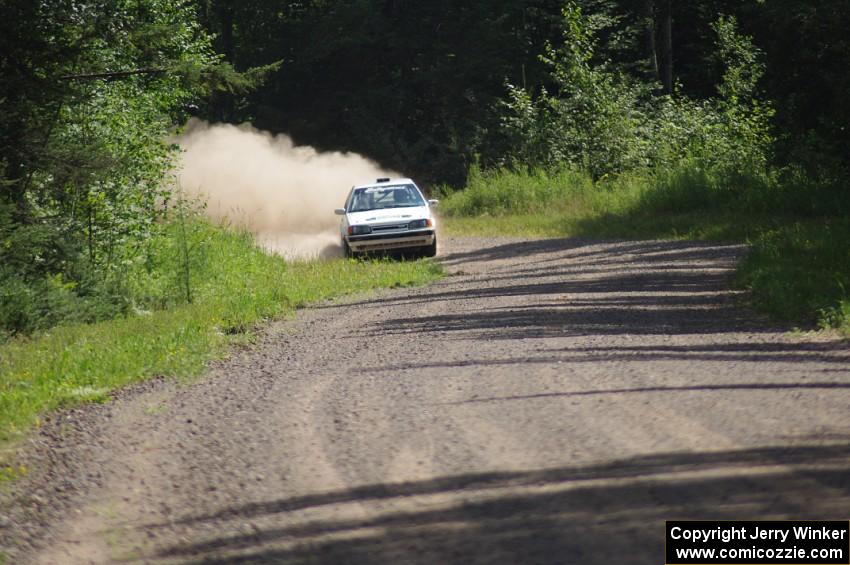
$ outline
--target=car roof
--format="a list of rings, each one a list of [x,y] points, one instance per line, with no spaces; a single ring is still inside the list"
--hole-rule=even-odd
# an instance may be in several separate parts
[[[394,178],[381,182],[373,182],[365,184],[355,185],[351,190],[374,187],[390,186],[394,186],[406,184],[416,184],[412,179],[408,178]]]

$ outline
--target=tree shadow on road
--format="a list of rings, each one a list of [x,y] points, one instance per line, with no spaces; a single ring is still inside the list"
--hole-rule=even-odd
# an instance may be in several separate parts
[[[581,299],[565,299],[563,305],[544,304],[502,307],[490,309],[461,310],[456,307],[453,312],[438,315],[395,318],[381,321],[358,331],[374,337],[396,334],[425,333],[451,333],[453,339],[488,340],[505,340],[566,337],[588,335],[685,335],[729,333],[750,331],[779,332],[731,301],[724,303],[715,301],[703,308],[695,308],[694,303],[702,302],[695,298],[669,298],[652,296],[620,302],[607,302],[605,307],[584,304]],[[538,285],[533,289],[514,287],[499,288],[500,296],[526,292],[537,295],[584,292],[594,292],[578,290],[580,283],[550,287]],[[470,295],[482,295],[482,291],[470,291]]]
[[[219,513],[189,517],[177,523],[225,532],[196,543],[182,543],[163,549],[159,558],[196,563],[342,563],[365,564],[392,563],[549,563],[662,563],[664,519],[843,519],[850,504],[850,443],[843,443],[696,453],[671,453],[627,459],[606,464],[525,471],[470,474],[409,483],[364,485],[350,489],[226,508]],[[318,519],[305,518],[297,513],[324,507],[361,510]],[[263,524],[246,534],[222,525],[247,523]]]
[[[574,240],[545,240],[500,245],[451,254],[441,258],[443,264],[458,267],[520,257],[520,261],[504,263],[496,272],[478,273],[483,282],[458,284],[449,282],[409,293],[359,301],[356,306],[428,306],[431,312],[442,307],[444,313],[432,315],[388,319],[364,329],[372,335],[419,332],[443,332],[456,334],[452,339],[518,339],[596,334],[676,335],[744,331],[778,331],[743,305],[739,295],[729,291],[732,269],[741,251],[741,246],[674,242],[596,242],[592,244]]]
[[[514,259],[518,257],[536,257],[529,264],[537,265],[558,261],[565,257],[573,259],[612,258],[619,258],[625,255],[635,255],[647,257],[655,255],[663,255],[669,258],[704,258],[707,254],[726,257],[736,257],[745,247],[741,245],[686,241],[688,242],[652,240],[641,241],[605,239],[560,238],[562,239],[538,239],[526,241],[512,242],[447,253],[441,256],[441,262],[450,265],[456,265]]]
[[[414,365],[369,367],[369,371],[399,371],[426,368],[448,368],[473,365],[492,366],[537,363],[591,363],[628,361],[811,362],[850,366],[850,354],[846,342],[796,343],[792,340],[774,341],[786,330],[756,314],[744,303],[743,294],[729,291],[731,270],[744,247],[692,242],[585,242],[577,240],[545,240],[497,245],[448,255],[441,260],[458,265],[524,256],[524,260],[493,275],[485,273],[481,282],[437,284],[429,288],[358,302],[353,306],[399,306],[387,310],[389,317],[358,327],[340,339],[352,339],[413,336],[472,342],[468,349],[475,351],[474,342],[598,336],[624,336],[623,343],[613,347],[588,347],[566,340],[563,347],[532,346],[533,354],[512,358],[427,359]],[[645,344],[628,343],[631,336],[640,336]],[[745,341],[735,333],[750,333]]]
[[[584,346],[553,348],[537,348],[533,354],[514,357],[463,358],[456,360],[429,359],[420,362],[362,367],[354,366],[354,370],[396,374],[400,372],[424,369],[452,369],[460,367],[499,367],[564,364],[592,364],[626,362],[682,361],[697,362],[735,362],[793,364],[798,363],[816,363],[836,367],[830,370],[818,366],[817,373],[845,373],[850,377],[850,351],[844,341],[787,343],[774,343],[754,341],[743,343],[719,343],[682,345],[606,346]],[[815,383],[800,383],[804,387]]]

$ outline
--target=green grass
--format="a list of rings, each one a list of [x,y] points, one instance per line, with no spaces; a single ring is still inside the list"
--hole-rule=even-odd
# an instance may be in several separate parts
[[[706,175],[696,174],[684,167],[660,178],[644,174],[625,174],[595,182],[586,174],[568,170],[560,172],[501,170],[483,173],[473,169],[466,190],[446,193],[441,206],[446,232],[458,235],[503,235],[533,237],[580,237],[700,239],[737,241],[755,237],[765,229],[783,225],[789,220],[785,213],[777,214],[743,205],[740,200],[751,197],[745,194],[730,198],[714,187],[719,181]],[[759,192],[758,180],[750,180],[750,192]]]
[[[528,237],[556,238],[561,237],[583,237],[602,238],[696,240],[711,241],[744,241],[758,237],[765,229],[780,227],[789,219],[745,214],[723,214],[711,211],[673,214],[613,214],[592,212],[582,215],[583,210],[575,209],[565,213],[557,212],[492,216],[488,215],[470,217],[444,216],[442,222],[444,232],[449,235]]]
[[[157,375],[184,377],[199,374],[210,360],[225,354],[234,341],[244,341],[258,322],[290,314],[294,309],[325,299],[376,288],[418,285],[441,277],[441,267],[429,261],[406,262],[337,260],[289,262],[258,250],[249,234],[231,232],[197,221],[190,223],[191,262],[190,277],[193,302],[188,305],[182,297],[177,231],[170,225],[152,245],[152,255],[129,266],[127,279],[136,303],[136,314],[95,324],[61,325],[30,337],[18,337],[0,345],[0,442],[8,444],[24,436],[45,412],[64,406],[107,399],[111,390]]]
[[[710,173],[691,163],[685,163],[678,169],[658,174],[626,174],[593,182],[587,175],[573,171],[555,173],[501,170],[482,173],[473,169],[466,190],[455,192],[444,190],[441,208],[444,229],[447,234],[531,237],[582,237],[644,239],[686,239],[751,243],[751,251],[741,265],[737,280],[740,287],[750,290],[754,304],[777,319],[826,328],[836,328],[850,336],[850,221],[839,212],[847,209],[846,195],[793,177],[789,182],[755,175],[729,177]]]
[[[818,222],[792,223],[780,228],[766,231],[753,241],[752,251],[739,270],[738,279],[741,285],[751,290],[755,304],[775,318],[810,325],[816,324],[823,328],[836,328],[850,337],[850,219],[841,219]]]

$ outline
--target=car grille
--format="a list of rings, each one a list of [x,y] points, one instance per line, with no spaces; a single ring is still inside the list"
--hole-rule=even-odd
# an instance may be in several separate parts
[[[372,226],[372,233],[379,233],[395,231],[403,231],[407,230],[407,223],[403,224],[384,225],[376,226]]]

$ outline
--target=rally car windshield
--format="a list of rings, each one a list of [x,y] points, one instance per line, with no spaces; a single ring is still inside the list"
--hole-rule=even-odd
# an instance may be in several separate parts
[[[358,212],[394,208],[419,207],[426,204],[414,184],[390,186],[369,187],[356,190],[352,197],[348,212]]]

